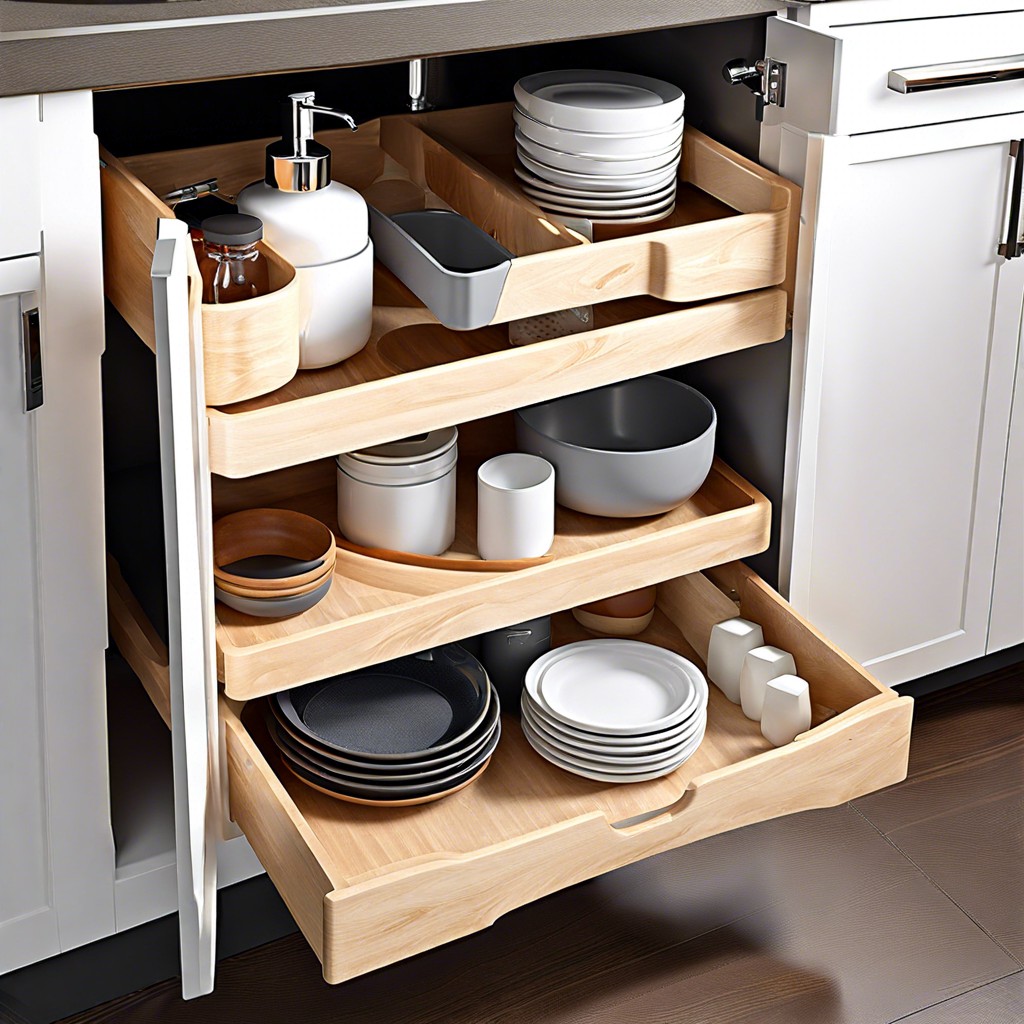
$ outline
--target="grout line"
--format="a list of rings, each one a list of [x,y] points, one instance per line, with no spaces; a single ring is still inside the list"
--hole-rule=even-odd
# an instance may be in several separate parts
[[[964,991],[918,1009],[892,1020],[888,1024],[897,1024],[901,1022],[911,1020],[915,1016],[926,1011],[961,998],[1002,981],[1022,973],[1022,971],[1018,970],[972,987]]]
[[[978,921],[953,897],[885,833],[850,801],[847,805],[852,809],[887,843],[909,864],[940,893],[962,913],[1020,969],[1024,969],[1024,963],[1010,951]],[[1009,974],[1018,973],[1012,970]]]

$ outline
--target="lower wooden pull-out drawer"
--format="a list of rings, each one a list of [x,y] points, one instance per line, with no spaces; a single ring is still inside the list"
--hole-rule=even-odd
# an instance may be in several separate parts
[[[712,685],[706,737],[696,754],[673,774],[652,782],[618,786],[589,782],[553,767],[529,749],[514,718],[509,717],[489,769],[469,788],[436,803],[400,809],[380,809],[339,802],[294,780],[280,765],[264,727],[262,699],[240,705],[221,698],[232,812],[322,962],[326,980],[337,983],[483,928],[508,911],[554,891],[645,857],[750,823],[806,809],[835,805],[905,778],[913,702],[882,685],[804,622],[780,596],[738,562],[706,574],[693,574],[659,584],[659,609],[642,639],[673,649],[703,665],[711,626],[738,613],[726,591],[735,592],[741,615],[762,624],[765,640],[794,654],[799,672],[811,684],[813,727],[789,745],[774,750],[751,722]],[[166,657],[115,572],[111,574],[112,632],[158,704],[166,700]],[[555,617],[555,644],[587,636],[568,614]]]

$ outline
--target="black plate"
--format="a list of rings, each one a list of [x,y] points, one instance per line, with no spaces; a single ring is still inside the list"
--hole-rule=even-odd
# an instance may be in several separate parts
[[[424,781],[462,769],[484,747],[498,724],[499,712],[498,701],[492,697],[488,711],[480,725],[470,733],[466,740],[447,755],[434,760],[408,763],[396,762],[385,764],[361,762],[332,755],[321,749],[314,748],[297,738],[272,714],[268,715],[268,732],[277,746],[314,769],[324,771],[354,782],[383,783]],[[398,776],[416,776],[399,780]]]
[[[339,754],[366,763],[422,760],[462,743],[483,719],[490,701],[490,686],[482,665],[454,643],[425,654],[400,658],[373,667],[333,677],[273,695],[271,700],[291,730],[331,754]]]
[[[324,565],[323,558],[304,562],[287,555],[253,555],[219,567],[224,571],[236,576],[260,580],[283,579],[308,573]]]
[[[345,796],[364,800],[385,801],[400,801],[425,797],[448,791],[471,779],[478,772],[493,753],[498,744],[501,732],[499,723],[492,737],[483,749],[466,767],[452,774],[425,783],[405,785],[377,786],[368,784],[343,782],[334,777],[298,762],[281,749],[281,756],[286,760],[288,768],[302,780],[320,788]]]

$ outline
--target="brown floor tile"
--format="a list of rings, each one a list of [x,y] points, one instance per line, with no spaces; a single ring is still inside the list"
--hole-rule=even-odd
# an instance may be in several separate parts
[[[1024,962],[1024,791],[1011,796],[976,802],[960,810],[895,830],[887,837],[976,922],[1019,961]]]
[[[899,1024],[1020,1024],[1024,1019],[1024,972],[1020,972],[901,1019]]]

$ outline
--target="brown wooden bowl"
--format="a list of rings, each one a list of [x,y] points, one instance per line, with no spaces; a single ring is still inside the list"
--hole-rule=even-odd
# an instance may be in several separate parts
[[[246,591],[259,591],[255,596],[289,596],[284,592],[290,587],[302,587],[321,579],[335,568],[336,550],[335,534],[327,525],[309,516],[287,509],[261,508],[240,511],[223,517],[214,523],[213,532],[214,556],[214,575],[218,585],[228,584]],[[262,555],[278,555],[305,561],[322,560],[323,565],[306,573],[275,579],[261,579],[235,575],[219,568],[245,558]],[[254,596],[240,591],[238,596]]]
[[[653,585],[578,606],[580,611],[605,618],[615,618],[638,619],[650,613],[655,608],[657,588]]]
[[[334,569],[334,565],[317,570],[321,574],[311,581],[300,585],[280,587],[273,590],[251,588],[226,581],[218,577],[215,581],[216,586],[224,592],[238,596],[253,599],[272,599],[297,596],[310,593],[318,588],[332,576]]]

